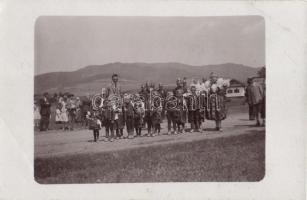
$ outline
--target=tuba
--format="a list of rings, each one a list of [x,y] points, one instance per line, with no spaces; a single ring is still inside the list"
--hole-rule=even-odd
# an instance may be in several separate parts
[[[152,94],[151,97],[151,101],[150,99],[151,105],[151,110],[155,110],[162,109],[162,103],[163,101],[161,96],[157,94]]]
[[[111,107],[112,110],[115,111],[120,111],[122,108],[123,104],[123,100],[120,95],[114,94],[113,94],[109,96],[108,99],[108,106]]]
[[[92,98],[91,100],[92,108],[94,111],[98,111],[103,105],[104,100],[102,96],[100,95],[102,94],[95,94]]]
[[[173,95],[170,95],[166,97],[165,102],[165,109],[168,110],[176,110],[178,106],[178,101],[177,97]]]

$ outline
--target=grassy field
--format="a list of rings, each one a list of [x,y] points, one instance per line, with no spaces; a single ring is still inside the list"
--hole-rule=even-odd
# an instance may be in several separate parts
[[[194,182],[199,181],[203,182],[212,181],[259,181],[264,177],[265,171],[265,135],[264,131],[250,131],[245,134],[237,136],[203,140],[191,142],[155,146],[126,150],[102,153],[82,154],[78,155],[35,159],[35,177],[36,181],[43,184],[62,183],[96,183],[143,182]]]

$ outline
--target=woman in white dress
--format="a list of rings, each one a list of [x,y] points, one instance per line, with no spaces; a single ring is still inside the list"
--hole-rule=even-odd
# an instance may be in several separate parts
[[[63,97],[65,98],[63,98],[60,100],[61,106],[61,111],[60,118],[63,125],[63,130],[69,129],[68,128],[68,117],[67,104],[66,100],[67,102],[67,98]]]
[[[40,114],[40,110],[39,107],[35,101],[34,106],[34,128],[39,128],[39,123],[41,118]]]

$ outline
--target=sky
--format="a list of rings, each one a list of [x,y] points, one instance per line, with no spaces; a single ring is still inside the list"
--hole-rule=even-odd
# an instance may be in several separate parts
[[[252,67],[259,67],[265,65],[265,26],[264,19],[259,16],[202,17],[95,17],[59,16],[55,17],[49,16],[44,16],[37,19],[35,27],[35,75],[39,74],[58,71],[73,71],[89,65],[99,65],[117,62],[129,63],[136,62],[158,63],[165,62],[177,62],[192,65],[203,65],[229,63],[234,63],[246,65]]]

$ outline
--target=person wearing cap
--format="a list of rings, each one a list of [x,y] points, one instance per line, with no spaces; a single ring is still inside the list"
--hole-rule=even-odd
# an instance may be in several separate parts
[[[51,105],[48,98],[48,93],[44,93],[43,97],[40,101],[40,113],[41,117],[40,122],[40,128],[39,126],[40,131],[44,131],[48,130],[49,126],[49,122],[51,114]]]
[[[252,79],[250,87],[247,88],[247,101],[249,105],[252,105],[253,113],[256,120],[256,126],[260,126],[260,116],[259,116],[261,113],[264,96],[264,92],[262,87]]]
[[[136,94],[136,98],[139,100],[134,103],[134,108],[135,112],[134,117],[134,126],[136,133],[136,137],[140,137],[141,135],[141,131],[143,127],[144,123],[145,109],[144,101],[143,103],[140,99],[140,95],[138,94]]]
[[[112,110],[114,114],[112,115],[113,129],[114,129],[116,134],[116,138],[114,139],[122,139],[124,138],[123,131],[125,124],[124,112],[124,108],[123,105],[121,106],[112,105]]]
[[[132,139],[134,136],[134,123],[135,113],[134,106],[131,99],[129,95],[126,95],[124,99],[124,118],[126,123],[126,127],[128,135],[128,139]]]
[[[161,130],[162,114],[162,110],[163,106],[162,103],[162,99],[161,97],[161,101],[157,101],[153,103],[154,105],[154,107],[152,111],[151,119],[152,123],[152,127],[154,130],[154,135],[159,135]],[[153,95],[162,97],[158,91],[153,91]]]
[[[222,131],[222,127],[221,126],[222,120],[226,119],[227,111],[226,104],[226,91],[227,85],[225,84],[218,84],[219,82],[223,82],[222,78],[218,78],[218,77],[214,72],[210,73],[210,79],[205,83],[209,88],[209,105],[207,106],[206,117],[209,120],[214,120],[216,124],[216,130],[218,131]]]
[[[103,101],[103,105],[101,109],[102,123],[103,124],[105,128],[106,140],[112,142],[113,142],[114,136],[114,113],[112,109],[108,99],[106,99]]]
[[[167,122],[168,131],[168,135],[170,135],[172,132],[172,127],[175,133],[176,130],[175,113],[176,112],[174,109],[170,109],[173,108],[175,103],[167,100],[166,102],[165,100],[165,106]],[[165,99],[171,99],[171,98],[175,99],[174,96],[173,92],[172,91],[168,91],[167,94],[167,98]]]
[[[176,89],[175,92],[175,96],[177,99],[177,108],[174,113],[174,123],[175,121],[174,130],[175,128],[174,132],[175,134],[184,133],[185,131],[185,125],[187,118],[187,108],[185,99],[183,96],[184,93],[181,84],[181,87]]]

